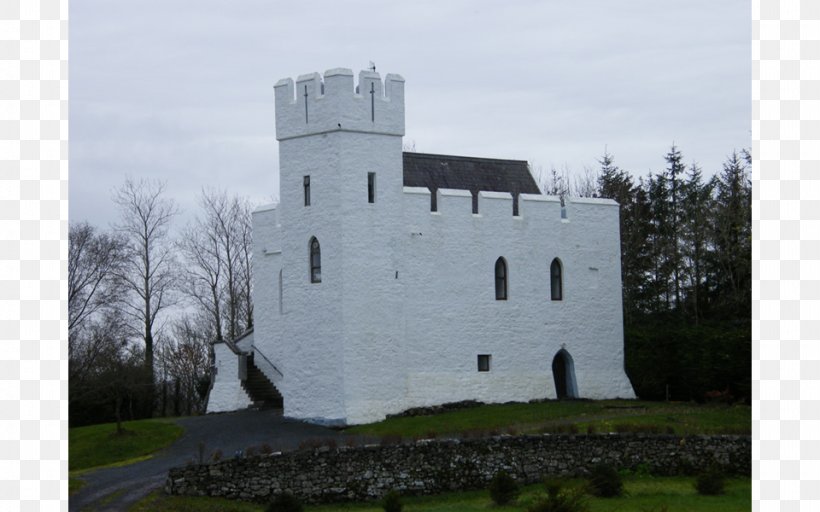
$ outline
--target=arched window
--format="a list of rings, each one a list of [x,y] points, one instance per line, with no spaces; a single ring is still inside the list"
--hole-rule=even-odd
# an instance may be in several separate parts
[[[499,257],[495,265],[495,282],[496,300],[507,300],[507,284],[508,276],[506,263],[503,257]]]
[[[559,259],[555,258],[552,262],[550,268],[551,294],[551,300],[558,301],[562,300],[562,267]]]
[[[310,275],[311,283],[321,283],[321,262],[320,245],[318,241],[315,237],[312,237],[310,243]]]

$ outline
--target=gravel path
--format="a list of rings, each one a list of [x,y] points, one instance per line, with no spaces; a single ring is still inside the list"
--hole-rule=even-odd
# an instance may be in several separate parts
[[[238,450],[267,443],[275,452],[296,449],[302,441],[313,439],[339,438],[345,435],[333,430],[283,418],[281,410],[271,409],[267,410],[245,410],[236,412],[184,418],[176,420],[185,430],[181,437],[169,447],[157,453],[150,459],[127,466],[93,471],[80,476],[87,484],[69,499],[69,511],[125,511],[137,501],[164,484],[169,469],[198,459],[199,442],[204,441],[206,459],[219,448],[225,458],[231,457]]]

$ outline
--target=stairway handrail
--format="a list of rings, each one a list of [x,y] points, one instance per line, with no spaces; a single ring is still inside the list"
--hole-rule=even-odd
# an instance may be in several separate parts
[[[273,371],[278,375],[280,379],[284,377],[283,373],[254,345],[252,348],[254,355],[254,360],[256,360],[257,353]],[[267,373],[261,368],[259,369],[264,372],[262,373]]]

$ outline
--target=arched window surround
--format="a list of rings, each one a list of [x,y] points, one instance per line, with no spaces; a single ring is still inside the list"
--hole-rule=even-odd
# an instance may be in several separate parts
[[[509,282],[508,266],[506,261],[503,257],[499,257],[495,263],[495,290],[496,300],[508,300],[508,280]]]
[[[309,267],[310,283],[321,283],[321,248],[318,240],[314,235],[309,242]]]
[[[556,301],[563,301],[563,265],[560,259],[556,257],[552,261],[550,265],[550,290],[551,300]]]

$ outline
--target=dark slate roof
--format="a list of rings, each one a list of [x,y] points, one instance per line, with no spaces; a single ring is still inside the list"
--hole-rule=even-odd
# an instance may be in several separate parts
[[[527,161],[509,160],[403,152],[403,176],[404,186],[415,187],[425,187],[432,190],[443,188],[477,191],[494,191],[516,193],[541,194],[539,188],[529,171]]]

